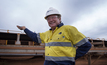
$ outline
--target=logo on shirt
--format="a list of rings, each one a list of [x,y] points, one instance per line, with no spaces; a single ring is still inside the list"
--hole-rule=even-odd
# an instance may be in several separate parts
[[[61,34],[62,34],[62,32],[58,33]]]
[[[65,38],[65,36],[62,37]]]

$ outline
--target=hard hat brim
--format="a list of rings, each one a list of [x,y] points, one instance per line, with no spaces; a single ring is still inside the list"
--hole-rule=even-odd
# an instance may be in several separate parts
[[[46,16],[43,18],[48,19],[46,18],[52,15],[56,15],[61,17],[61,14],[51,14]]]

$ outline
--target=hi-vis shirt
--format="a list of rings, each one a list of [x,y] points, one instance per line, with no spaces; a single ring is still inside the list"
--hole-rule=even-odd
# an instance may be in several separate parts
[[[39,33],[37,34],[37,38],[39,43],[45,43],[45,60],[52,61],[71,61],[75,62],[76,50],[76,45],[77,47],[82,45],[86,43],[87,41],[88,43],[88,39],[73,26],[67,25],[63,25],[63,23],[61,23],[61,24],[57,26],[55,30],[53,32],[50,28],[50,30],[45,32],[46,33]]]

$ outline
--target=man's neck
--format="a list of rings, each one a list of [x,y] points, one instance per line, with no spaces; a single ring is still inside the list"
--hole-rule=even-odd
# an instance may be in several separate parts
[[[50,29],[52,29],[52,31],[53,31],[57,28],[55,27]]]

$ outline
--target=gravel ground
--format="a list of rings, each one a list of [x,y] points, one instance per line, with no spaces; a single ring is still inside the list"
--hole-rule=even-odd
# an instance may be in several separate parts
[[[44,61],[44,58],[41,56],[37,57],[35,57],[28,59],[23,59],[25,60],[21,59],[20,60],[14,59],[10,59],[12,60],[8,59],[0,59],[0,65],[43,65]],[[93,64],[91,65],[107,65],[107,55],[106,57],[104,56],[102,57],[97,61]],[[88,65],[88,60],[87,60],[82,57],[82,58],[77,59],[76,61],[76,65]],[[98,56],[92,56],[92,58],[91,62],[95,61],[96,60]],[[11,58],[11,57],[10,56],[10,58]]]

